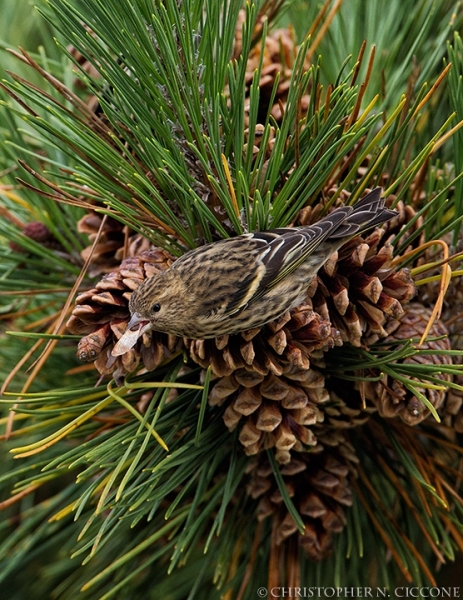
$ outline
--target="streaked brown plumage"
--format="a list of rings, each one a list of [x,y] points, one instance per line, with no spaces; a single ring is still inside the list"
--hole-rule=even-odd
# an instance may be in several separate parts
[[[122,354],[132,347],[143,333],[150,329],[195,339],[205,339],[227,334],[233,334],[268,323],[298,304],[304,299],[310,280],[335,251],[352,238],[391,219],[397,212],[385,209],[380,188],[376,188],[352,207],[341,207],[311,226],[275,229],[267,232],[256,232],[218,241],[192,250],[180,258],[167,270],[144,281],[132,294],[129,305],[132,317],[126,332],[112,352],[116,356]]]

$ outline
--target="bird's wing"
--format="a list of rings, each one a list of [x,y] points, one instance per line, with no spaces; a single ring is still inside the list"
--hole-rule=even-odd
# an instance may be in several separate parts
[[[325,219],[310,227],[298,228],[285,228],[277,229],[267,232],[257,232],[249,235],[249,243],[252,248],[252,262],[243,273],[243,277],[236,286],[224,311],[227,317],[239,312],[263,296],[297,268],[329,235],[345,218],[348,213],[353,210],[349,207],[343,207],[342,211],[333,213],[333,219]],[[247,262],[244,256],[243,261]]]
[[[280,283],[284,279],[293,273],[341,224],[352,210],[350,207],[343,207],[321,221],[311,226],[297,229],[291,228],[276,230],[279,234],[279,239],[270,242],[271,251],[262,257],[262,262],[265,267],[265,272],[251,300],[257,300]],[[265,234],[255,233],[256,238]]]
[[[254,238],[266,240],[272,250],[261,257],[262,262],[265,267],[265,272],[259,282],[254,294],[248,303],[259,299],[297,269],[324,242],[329,239],[334,242],[333,247],[342,245],[347,240],[389,220],[398,213],[384,208],[384,201],[381,197],[381,188],[377,187],[358,202],[352,207],[348,206],[340,207],[313,225],[296,228],[286,228],[276,229],[269,232],[258,232],[253,234]]]

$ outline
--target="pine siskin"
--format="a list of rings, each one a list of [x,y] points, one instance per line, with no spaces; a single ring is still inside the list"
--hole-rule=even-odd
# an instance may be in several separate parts
[[[353,206],[340,207],[311,226],[275,229],[270,231],[250,233],[218,241],[190,251],[180,258],[167,270],[147,279],[132,293],[129,304],[131,315],[126,331],[112,351],[113,356],[122,355],[134,346],[143,333],[151,329],[193,339],[206,339],[259,327],[273,320],[303,301],[311,279],[336,250],[349,240],[369,229],[382,224],[396,215],[395,211],[385,209],[379,186]]]

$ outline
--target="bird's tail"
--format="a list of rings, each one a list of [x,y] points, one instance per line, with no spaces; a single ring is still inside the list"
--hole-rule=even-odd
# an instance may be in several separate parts
[[[330,239],[345,238],[351,238],[379,225],[389,220],[398,214],[396,211],[385,208],[383,198],[381,198],[382,188],[377,187],[354,205],[351,212],[347,215],[336,229],[330,233]]]

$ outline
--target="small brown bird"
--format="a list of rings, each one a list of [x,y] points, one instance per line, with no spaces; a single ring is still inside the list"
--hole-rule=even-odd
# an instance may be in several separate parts
[[[142,334],[150,329],[193,339],[206,339],[262,326],[302,302],[311,279],[336,250],[352,238],[391,219],[397,212],[386,209],[379,186],[354,205],[338,208],[312,226],[274,229],[270,231],[249,233],[215,242],[188,252],[180,258],[167,270],[147,279],[132,293],[129,304],[131,316],[126,331],[112,351],[113,356],[122,355],[133,347]]]

